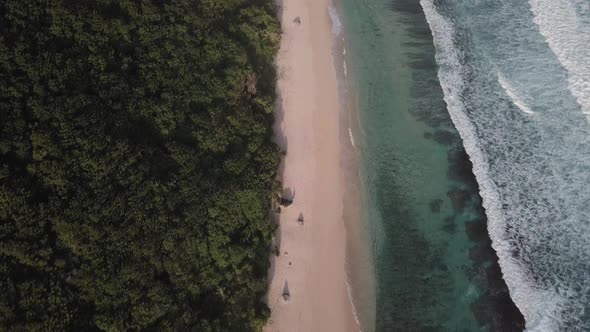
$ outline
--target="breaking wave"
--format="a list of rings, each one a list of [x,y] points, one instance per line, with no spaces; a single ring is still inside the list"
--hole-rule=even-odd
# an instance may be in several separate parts
[[[590,2],[559,0],[529,0],[530,8],[534,15],[534,22],[538,25],[540,33],[544,36],[551,49],[568,73],[568,81],[571,92],[575,97],[584,114],[590,115]]]
[[[525,317],[527,331],[590,331],[590,187],[590,128],[583,114],[590,111],[590,13],[588,3],[577,1],[530,0],[531,11],[511,1],[497,1],[494,9],[478,7],[479,2],[451,3],[433,0],[420,0],[432,33],[439,69],[438,74],[448,111],[471,159],[488,219],[488,230],[512,298]],[[518,82],[508,81],[503,73],[508,69]],[[506,19],[506,28],[499,27],[501,18]],[[523,112],[505,112],[515,106]],[[532,28],[536,24],[544,38]],[[544,50],[547,42],[552,51]],[[530,67],[517,67],[520,62]],[[491,12],[498,17],[489,17]]]
[[[511,99],[514,105],[516,105],[519,109],[525,113],[530,114],[534,114],[534,113],[517,94],[511,83],[507,81],[503,74],[499,72],[498,75],[498,81],[506,93]]]

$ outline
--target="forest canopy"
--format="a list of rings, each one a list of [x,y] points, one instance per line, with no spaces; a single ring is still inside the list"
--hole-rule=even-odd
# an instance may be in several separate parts
[[[245,331],[259,330],[269,313],[261,300],[266,288],[269,248],[273,229],[268,216],[279,157],[279,148],[271,142],[275,85],[274,59],[280,36],[274,0],[0,0],[0,330],[21,331],[115,331],[140,330]]]

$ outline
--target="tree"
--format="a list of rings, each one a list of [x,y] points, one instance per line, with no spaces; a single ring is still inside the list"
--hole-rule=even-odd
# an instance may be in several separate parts
[[[273,0],[174,1],[99,0],[85,1],[61,0],[0,0],[0,247],[0,313],[0,330],[157,330],[244,331],[259,330],[268,316],[268,308],[259,302],[265,291],[272,228],[268,215],[280,149],[271,141],[276,73],[273,63],[280,35]]]

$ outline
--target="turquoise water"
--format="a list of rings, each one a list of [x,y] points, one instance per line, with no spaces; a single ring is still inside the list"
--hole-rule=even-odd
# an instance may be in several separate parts
[[[513,300],[525,316],[527,331],[590,331],[590,180],[590,2],[586,0],[538,0],[518,1],[506,0],[486,1],[474,0],[456,1],[420,0],[433,34],[440,80],[448,110],[470,156],[488,218],[488,229]]]
[[[362,153],[362,171],[371,229],[376,283],[376,331],[443,331],[518,330],[522,319],[510,300],[487,235],[486,220],[471,167],[460,138],[450,118],[438,77],[432,35],[419,2],[406,0],[342,0],[339,4],[344,26],[349,91],[353,96],[360,123],[356,141]]]

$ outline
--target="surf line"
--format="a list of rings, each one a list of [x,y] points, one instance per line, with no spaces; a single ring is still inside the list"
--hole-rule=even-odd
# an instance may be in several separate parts
[[[349,284],[347,279],[345,279],[345,282],[347,289],[349,300],[352,306],[353,310],[353,317],[356,323],[358,328],[359,328],[359,332],[363,332],[361,326],[361,324],[359,320],[355,304],[354,303],[352,295],[352,290],[350,284]]]
[[[511,84],[505,79],[504,75],[500,72],[497,73],[499,83],[506,93],[510,98],[515,106],[517,106],[519,109],[525,113],[530,114],[536,114],[517,96],[515,91]]]
[[[343,60],[343,73],[345,78],[347,78],[347,72],[346,55],[346,48],[347,47],[343,46],[342,52]],[[342,44],[344,45],[345,42],[344,38],[342,38]]]
[[[356,153],[357,149],[355,143],[354,137],[352,131],[350,127],[348,128],[349,136],[351,144],[355,151]]]

